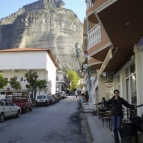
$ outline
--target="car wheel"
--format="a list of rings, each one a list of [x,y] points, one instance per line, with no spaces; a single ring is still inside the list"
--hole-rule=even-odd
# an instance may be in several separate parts
[[[16,118],[19,118],[19,115],[20,113],[18,109],[16,116]]]
[[[25,108],[23,111],[24,114],[26,114],[27,109]]]
[[[28,111],[32,111],[32,107],[28,109],[30,110]]]
[[[5,117],[3,112],[2,114],[1,112],[0,117],[0,122],[3,122]]]

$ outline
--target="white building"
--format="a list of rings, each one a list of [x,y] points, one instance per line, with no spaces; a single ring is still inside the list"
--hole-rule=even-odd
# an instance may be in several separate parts
[[[64,79],[64,75],[65,75],[62,71],[58,71],[56,75],[56,91],[61,91],[62,89],[63,83],[65,82]]]
[[[27,91],[26,86],[27,82],[25,77],[25,73],[29,71],[29,70],[33,71],[37,71],[38,76],[39,75],[38,79],[45,79],[48,83],[48,88],[41,91],[41,93],[46,94],[50,93],[54,94],[55,93],[56,83],[56,70],[57,66],[58,66],[54,57],[49,49],[37,48],[16,48],[14,49],[0,50],[0,74],[2,74],[4,78],[7,78],[9,82],[14,76],[17,76],[18,77],[18,81],[22,82],[21,83],[22,88],[21,91]],[[10,88],[10,91],[13,91],[14,93],[14,89],[11,89],[10,84],[5,87],[5,89],[0,89],[1,95],[5,95],[6,93],[7,88]],[[37,94],[39,94],[38,90],[37,89]]]

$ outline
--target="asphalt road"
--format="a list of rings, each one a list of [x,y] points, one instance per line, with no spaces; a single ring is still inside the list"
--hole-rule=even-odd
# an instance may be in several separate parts
[[[78,102],[78,98],[75,98],[75,96],[73,97],[69,97],[65,99],[60,101],[54,105],[50,105],[49,107],[37,107],[33,108],[32,112],[27,112],[26,114],[22,114],[21,113],[20,118],[10,118],[6,119],[3,123],[0,123],[0,143],[81,143],[80,121],[79,114],[80,107]]]

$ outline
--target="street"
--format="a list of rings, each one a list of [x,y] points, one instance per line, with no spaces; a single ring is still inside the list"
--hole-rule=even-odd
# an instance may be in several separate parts
[[[22,114],[21,113],[20,118],[10,118],[6,119],[3,123],[0,123],[0,143],[81,143],[80,121],[79,112],[80,114],[80,108],[78,100],[79,99],[74,96],[73,97],[69,97],[60,101],[54,105],[50,105],[49,107],[34,107],[32,111],[33,112],[27,112],[26,114]]]

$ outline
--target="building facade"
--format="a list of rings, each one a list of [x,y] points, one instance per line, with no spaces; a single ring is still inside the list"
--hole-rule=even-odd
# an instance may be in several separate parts
[[[142,8],[143,6],[143,1],[132,1],[128,0],[124,1],[114,0],[86,0],[87,9],[86,12],[86,20],[84,21],[85,29],[86,27],[85,33],[87,41],[85,43],[85,47],[87,51],[88,55],[88,62],[89,69],[93,69],[97,71],[92,88],[90,94],[92,99],[92,103],[96,103],[101,101],[102,97],[106,97],[107,100],[113,96],[114,89],[120,89],[120,96],[125,98],[128,102],[135,105],[139,105],[143,103],[143,90],[142,86],[143,82],[143,75],[142,77],[143,69],[143,60],[142,41],[143,31],[142,20],[139,15],[143,12]],[[143,112],[143,107],[139,107],[137,111],[138,115],[141,116]]]
[[[29,70],[32,71],[37,71],[38,76],[40,76],[37,78],[42,80],[44,79],[48,82],[47,87],[46,89],[42,89],[41,94],[46,94],[50,93],[53,94],[55,93],[56,81],[56,69],[58,65],[57,64],[50,50],[46,49],[26,48],[18,48],[14,49],[0,50],[0,74],[2,74],[5,79],[6,77],[9,82],[14,76],[17,76],[18,77],[18,81],[20,81],[22,89],[19,91],[23,92],[27,91],[26,84],[28,84],[28,83],[25,77],[25,72],[26,74]],[[1,92],[1,96],[5,96],[6,94],[6,92],[16,92],[15,90],[11,88],[9,84],[3,89],[0,89]],[[37,94],[39,94],[39,90],[37,88]],[[6,90],[8,89],[9,91]]]

